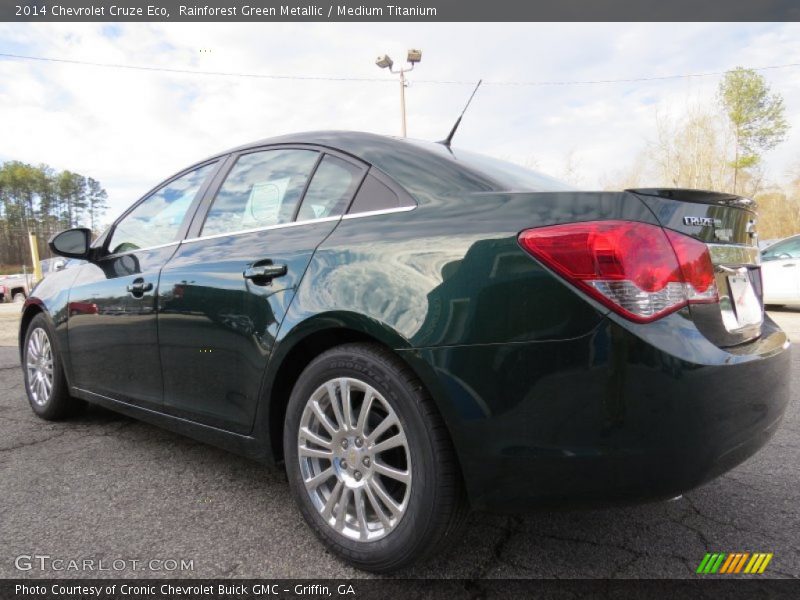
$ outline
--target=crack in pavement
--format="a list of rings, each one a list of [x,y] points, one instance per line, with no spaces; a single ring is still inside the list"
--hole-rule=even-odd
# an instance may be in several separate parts
[[[724,527],[728,527],[732,529],[736,532],[744,535],[760,532],[743,527],[739,524],[731,521],[725,521],[711,516],[705,513],[693,502],[689,496],[684,496],[687,502],[687,505],[690,506],[695,516],[699,517],[699,518],[716,524]],[[683,524],[691,529],[692,527],[687,524],[684,519]],[[688,515],[687,518],[692,515]]]
[[[599,542],[583,538],[575,537],[569,537],[555,534],[545,533],[540,533],[528,532],[533,534],[538,538],[575,544],[584,544],[595,547],[602,548],[613,548],[634,556],[635,559],[641,556],[641,552],[622,544],[611,542]],[[521,568],[530,571],[530,568],[518,563],[507,560],[507,564],[516,568]]]
[[[66,435],[66,431],[60,431],[53,435],[42,439],[14,444],[10,446],[0,447],[0,452],[6,452],[41,444],[51,441],[51,440],[63,437]]]
[[[521,533],[521,517],[515,516],[510,516],[505,518],[505,522],[500,528],[500,535],[493,545],[490,553],[486,560],[477,566],[468,577],[469,583],[473,583],[476,590],[478,586],[477,580],[484,579],[487,573],[493,568],[503,563],[502,555],[508,542],[517,534]]]

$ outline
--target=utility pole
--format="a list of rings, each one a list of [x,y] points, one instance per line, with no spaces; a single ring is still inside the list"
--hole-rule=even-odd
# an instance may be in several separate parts
[[[421,61],[422,51],[415,49],[409,49],[407,55],[407,61],[411,66],[396,70],[393,68],[394,62],[388,55],[382,55],[376,60],[376,64],[380,69],[388,68],[391,73],[395,74],[399,74],[400,88],[401,122],[401,131],[402,137],[407,137],[407,122],[405,96],[406,81],[404,73],[412,71],[415,65]]]
[[[401,68],[400,73],[400,94],[401,110],[402,120],[401,133],[402,137],[407,137],[407,122],[405,100],[405,72]]]
[[[34,283],[40,281],[42,278],[42,272],[39,257],[37,239],[35,234],[29,231],[29,240],[30,250],[33,267],[33,273]]]

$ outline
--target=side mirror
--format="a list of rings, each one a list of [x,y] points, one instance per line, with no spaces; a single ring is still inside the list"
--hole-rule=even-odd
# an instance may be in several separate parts
[[[87,259],[88,258],[91,241],[91,231],[87,228],[74,228],[62,232],[55,235],[49,240],[48,245],[51,251],[55,254],[69,258]]]

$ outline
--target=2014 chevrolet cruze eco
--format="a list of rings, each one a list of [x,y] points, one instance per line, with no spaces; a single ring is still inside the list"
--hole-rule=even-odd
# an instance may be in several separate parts
[[[389,572],[426,556],[452,538],[469,507],[506,511],[536,506],[638,501],[673,497],[733,467],[759,449],[775,431],[788,401],[789,341],[763,311],[753,204],[734,195],[686,190],[643,189],[620,192],[583,192],[516,166],[447,147],[359,133],[321,132],[270,139],[216,155],[175,175],[140,199],[91,245],[88,230],[71,229],[50,240],[53,252],[89,262],[44,278],[26,302],[20,330],[21,357],[30,404],[41,418],[62,418],[86,400],[255,458],[284,464],[293,494],[308,524],[335,553],[361,568]]]

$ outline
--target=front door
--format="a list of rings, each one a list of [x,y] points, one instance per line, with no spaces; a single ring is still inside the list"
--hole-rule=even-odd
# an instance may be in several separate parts
[[[159,333],[163,373],[165,410],[178,416],[240,433],[249,433],[253,424],[262,378],[279,326],[317,246],[334,229],[363,178],[364,168],[355,163],[308,148],[281,148],[252,152],[239,156],[212,201],[202,226],[194,225],[198,237],[186,239],[163,269],[159,291]]]
[[[193,170],[171,181],[138,203],[116,223],[105,244],[105,255],[93,262],[82,265],[70,292],[68,307],[68,335],[73,385],[87,391],[130,403],[159,408],[162,402],[162,381],[157,331],[156,298],[160,270],[176,250],[180,236],[185,230],[189,210],[214,168],[213,163]]]

